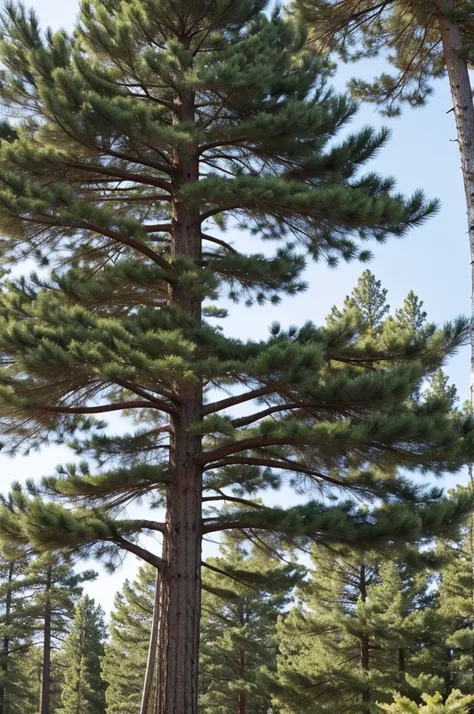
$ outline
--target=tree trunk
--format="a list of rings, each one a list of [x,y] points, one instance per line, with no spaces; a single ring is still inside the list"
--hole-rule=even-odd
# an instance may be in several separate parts
[[[11,583],[12,585],[15,564],[13,560],[9,565],[8,572],[7,588],[5,600],[5,634],[2,645],[2,661],[1,665],[2,677],[2,681],[0,687],[0,714],[4,714],[5,710],[6,689],[7,683],[9,663],[10,636],[9,631],[11,616],[12,596]]]
[[[400,647],[398,652],[399,666],[399,672],[403,674],[406,672],[405,651],[404,647]]]
[[[202,420],[202,386],[200,382],[179,385],[178,413],[170,419],[170,467],[172,478],[167,490],[166,532],[164,536],[163,551],[164,568],[161,574],[160,595],[160,614],[158,644],[160,654],[158,672],[156,714],[196,714],[198,693],[199,630],[201,602],[202,486],[202,468],[195,463],[195,458],[201,451],[201,438],[191,432],[190,428]],[[190,144],[185,150],[180,149],[175,152],[174,162],[176,171],[173,181],[171,251],[172,257],[179,256],[198,262],[201,254],[201,231],[199,209],[185,204],[178,195],[179,189],[186,184],[199,180],[199,155]],[[201,319],[201,299],[178,280],[170,287],[170,303],[184,312],[199,326]],[[194,93],[183,90],[175,97],[176,123],[194,121]]]
[[[157,650],[159,619],[160,582],[159,572],[157,569],[155,581],[155,593],[153,610],[152,625],[150,636],[149,648],[141,702],[140,710],[140,714],[149,714],[151,697],[153,686],[155,671],[155,665]]]
[[[243,679],[245,672],[246,663],[245,652],[243,649],[240,649],[239,654],[239,678]],[[238,701],[238,714],[246,714],[246,697],[244,692],[239,692]]]
[[[461,161],[466,201],[470,250],[471,270],[471,313],[474,318],[474,108],[471,85],[466,61],[462,56],[463,45],[459,26],[445,14],[453,10],[454,0],[434,0],[435,11],[437,15],[453,103]],[[471,337],[471,365],[470,396],[471,406],[474,406],[474,333]]]
[[[360,640],[360,665],[367,678],[370,670],[370,645],[368,633],[362,633]],[[365,566],[361,564],[359,586],[362,602],[365,603],[367,599],[367,590]],[[370,711],[371,694],[367,685],[362,692],[363,711],[367,713]]]
[[[40,714],[50,714],[50,690],[51,668],[51,606],[50,597],[52,574],[52,566],[48,566],[47,573],[45,594],[44,617],[43,663],[42,668],[41,696],[40,701]]]
[[[452,12],[454,5],[453,0],[434,0],[441,36],[444,56],[447,69],[456,123],[466,201],[470,255],[471,277],[471,315],[473,319],[473,325],[471,329],[471,357],[470,400],[471,408],[474,413],[474,105],[468,68],[466,60],[462,56],[463,44],[459,25],[446,14]],[[472,606],[474,615],[474,552],[472,538],[474,527],[474,517],[471,517],[470,529],[471,533]],[[473,464],[469,464],[469,476],[471,488],[474,488]],[[473,663],[473,682],[474,680],[474,648],[472,653]]]

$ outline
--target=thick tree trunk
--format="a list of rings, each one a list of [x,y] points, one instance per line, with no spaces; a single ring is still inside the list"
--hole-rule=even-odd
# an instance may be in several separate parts
[[[1,664],[2,678],[0,685],[0,714],[4,714],[5,710],[6,690],[8,676],[10,647],[10,638],[9,629],[11,622],[12,593],[11,586],[13,579],[14,569],[15,565],[13,561],[9,565],[8,571],[7,590],[5,600],[5,634],[2,645],[2,660]]]
[[[453,103],[461,161],[466,201],[470,250],[471,276],[471,313],[474,318],[474,106],[470,79],[466,61],[462,56],[463,44],[459,26],[445,14],[453,10],[454,0],[434,0],[434,4],[437,15]],[[471,340],[471,369],[470,392],[471,404],[474,408],[474,334]]]
[[[160,581],[159,572],[157,569],[155,583],[155,592],[152,622],[147,662],[140,709],[140,714],[149,714],[155,671],[155,665],[157,650],[159,619]]]
[[[191,427],[202,420],[202,386],[199,382],[179,386],[178,413],[171,418],[170,463],[172,478],[167,490],[166,532],[164,537],[163,554],[164,565],[160,586],[159,658],[156,714],[197,714],[198,691],[199,632],[201,601],[202,484],[202,469],[194,462],[201,449],[201,438],[192,433]],[[199,179],[199,156],[191,145],[184,150],[177,150],[175,156],[175,168],[171,246],[171,254],[198,261],[201,253],[201,231],[199,209],[186,206],[177,194],[181,186]],[[170,302],[183,311],[199,325],[201,318],[200,299],[178,281],[170,288]],[[194,121],[194,94],[183,90],[175,99],[177,123]]]
[[[41,685],[40,714],[50,714],[50,691],[51,669],[51,604],[50,597],[52,573],[52,567],[48,566],[47,573],[44,612],[44,628],[43,651],[42,678]]]

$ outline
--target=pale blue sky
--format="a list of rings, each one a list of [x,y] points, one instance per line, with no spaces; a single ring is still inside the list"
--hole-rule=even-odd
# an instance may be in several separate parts
[[[386,175],[395,175],[401,190],[408,193],[421,186],[430,197],[440,197],[443,208],[437,216],[402,240],[377,248],[370,268],[389,290],[389,302],[397,307],[411,288],[423,299],[430,319],[442,322],[470,311],[470,277],[468,241],[458,147],[456,142],[453,113],[447,114],[451,106],[447,82],[437,82],[435,95],[423,110],[407,110],[400,119],[389,121],[382,119],[369,107],[361,108],[355,124],[389,125],[393,131],[392,140],[370,167]],[[235,309],[226,324],[226,330],[240,337],[259,337],[266,334],[268,324],[277,319],[285,325],[311,319],[317,322],[322,320],[334,303],[341,303],[356,281],[363,267],[353,264],[331,271],[322,265],[311,267],[308,277],[312,287],[308,292],[275,308]],[[66,449],[51,449],[42,453],[12,460],[0,456],[1,488],[6,491],[11,480],[44,475],[53,471],[55,465],[71,458]],[[71,28],[79,3],[75,0],[33,0],[30,4],[38,13],[44,25]],[[137,563],[130,557],[122,569],[113,576],[102,574],[99,580],[88,587],[88,591],[108,610],[111,606],[114,593],[126,576],[134,575]],[[448,372],[454,380],[463,399],[467,397],[469,381],[469,353],[466,348],[449,366]],[[341,87],[354,71],[352,67],[341,67],[337,82]],[[366,63],[363,68],[369,78],[377,72],[376,63]],[[461,475],[448,484],[464,480]]]

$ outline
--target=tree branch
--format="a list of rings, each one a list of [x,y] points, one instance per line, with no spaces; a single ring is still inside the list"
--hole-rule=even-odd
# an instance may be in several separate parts
[[[122,548],[135,555],[142,560],[143,560],[159,570],[164,570],[166,563],[162,558],[156,556],[146,549],[136,544],[132,543],[121,536],[117,535],[110,539]]]
[[[347,485],[343,482],[311,469],[310,468],[291,461],[281,461],[278,459],[274,459],[254,457],[234,457],[214,463],[211,463],[205,467],[205,471],[231,465],[253,465],[291,471],[304,474],[327,482],[339,487],[347,487]]]
[[[271,393],[277,390],[276,385],[267,385],[267,386],[256,389],[233,397],[210,403],[204,406],[203,410],[203,414],[206,415],[252,400]]]

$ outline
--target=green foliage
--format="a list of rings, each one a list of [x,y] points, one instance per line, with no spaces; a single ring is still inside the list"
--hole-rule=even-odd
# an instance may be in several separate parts
[[[438,14],[441,12],[433,1],[423,2],[416,0],[345,0],[296,0],[296,4],[312,26],[315,38],[326,46],[337,51],[345,61],[380,56],[384,58],[392,68],[391,72],[384,72],[372,81],[353,79],[350,87],[355,96],[374,103],[388,116],[398,115],[404,103],[414,107],[423,106],[433,91],[433,82],[446,74],[445,58],[441,44]],[[464,56],[469,60],[473,57],[474,37],[474,5],[471,0],[461,0],[444,9],[445,13],[459,24],[464,45]]]
[[[106,695],[107,707],[107,714],[135,714],[139,709],[146,666],[153,610],[155,583],[155,571],[151,566],[140,567],[137,579],[132,583],[126,582],[121,591],[116,595],[114,609],[111,614],[110,627],[110,639],[105,648],[105,653],[102,663],[102,677],[107,685]]]
[[[424,704],[420,705],[404,697],[397,695],[393,704],[383,704],[379,705],[379,709],[392,714],[468,714],[469,710],[469,706],[473,701],[473,697],[469,696],[464,696],[456,689],[447,699],[444,704],[442,697],[439,693],[432,696],[428,695],[423,695],[422,697]]]
[[[246,544],[227,538],[221,548],[221,557],[209,559],[203,576],[203,609],[201,631],[202,644],[200,663],[200,694],[199,703],[202,714],[226,714],[231,711],[244,711],[248,714],[267,714],[271,706],[271,694],[263,675],[275,669],[277,652],[276,623],[279,614],[288,603],[291,588],[298,576],[298,569],[275,556],[270,546],[263,542],[249,551]]]
[[[427,642],[427,626],[430,612],[429,577],[422,560],[411,567],[400,561],[385,561],[373,552],[358,553],[347,546],[314,548],[312,555],[313,566],[309,580],[297,589],[297,605],[279,622],[279,650],[277,678],[273,683],[275,702],[283,714],[291,714],[295,711],[316,714],[335,711],[349,711],[355,714],[368,714],[376,711],[375,701],[387,701],[393,688],[410,693],[417,690],[417,677],[424,672],[425,660],[419,661]],[[404,554],[405,561],[413,561],[413,554]]]
[[[103,610],[95,605],[94,601],[86,596],[80,600],[76,607],[74,620],[61,652],[61,659],[63,664],[64,680],[61,695],[62,706],[58,714],[103,714],[105,707],[105,685],[100,676],[100,662],[103,655],[106,630]]]

